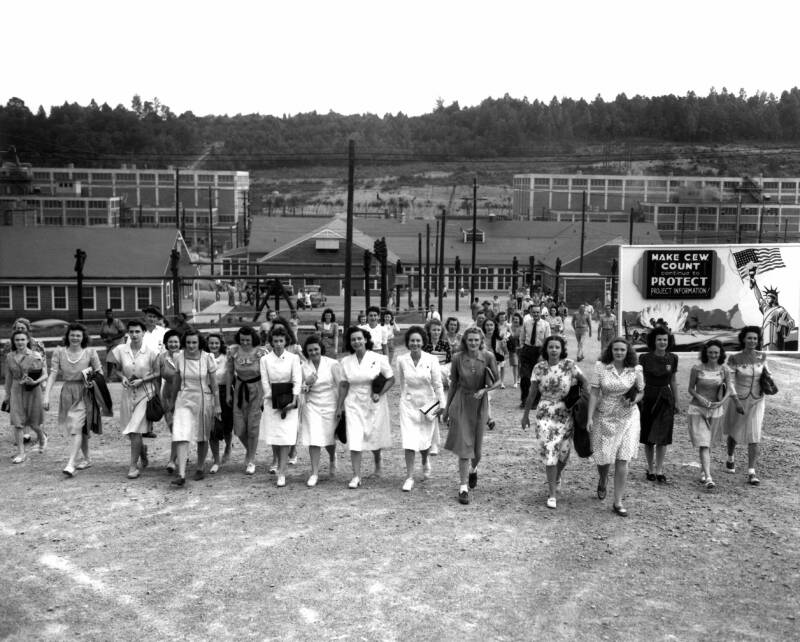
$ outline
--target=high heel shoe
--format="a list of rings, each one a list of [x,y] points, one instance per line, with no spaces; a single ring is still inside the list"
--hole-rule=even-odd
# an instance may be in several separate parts
[[[597,495],[598,499],[603,500],[605,499],[607,494],[607,490],[605,486],[600,483],[598,483],[597,490]]]
[[[353,477],[349,483],[348,488],[352,489],[356,489],[360,487],[361,485],[361,481],[360,477]]]

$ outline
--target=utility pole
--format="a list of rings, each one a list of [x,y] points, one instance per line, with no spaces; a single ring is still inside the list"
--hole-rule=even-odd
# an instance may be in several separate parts
[[[459,256],[456,256],[454,261],[455,269],[455,286],[454,290],[455,302],[455,311],[458,312],[459,310],[460,289],[461,279],[461,261]]]
[[[79,248],[76,251],[74,256],[75,260],[75,264],[74,269],[76,273],[77,303],[77,317],[79,321],[83,319],[83,273],[85,261],[87,256],[86,252]]]
[[[170,268],[172,276],[173,302],[173,315],[177,316],[180,311],[180,303],[181,299],[180,290],[180,281],[179,270],[180,252],[174,247],[170,255]]]
[[[214,247],[213,224],[212,194],[212,187],[208,186],[209,212],[209,237],[210,259],[210,264],[211,275],[214,276],[214,270],[215,254]]]
[[[439,259],[439,243],[440,227],[440,223],[439,219],[436,219],[436,225],[434,245],[434,267],[438,273]],[[439,282],[437,273],[436,279],[434,281],[435,287],[437,287],[436,291],[438,295],[438,286]]]
[[[741,216],[742,198],[742,194],[740,190],[738,192],[738,200],[736,220],[736,243],[739,244],[741,243],[741,227],[740,222]]]
[[[143,227],[142,214],[142,206],[140,202],[139,207],[137,226],[139,228]]]
[[[417,276],[418,298],[418,307],[422,309],[423,299],[423,283],[422,260],[422,236],[421,231],[418,235],[418,265]]]
[[[477,179],[476,176],[473,180],[473,197],[472,220],[472,236],[471,259],[470,292],[470,305],[475,298],[475,284],[476,262],[476,248],[477,226]]]
[[[584,251],[585,237],[585,231],[586,209],[586,191],[584,190],[582,194],[582,209],[581,228],[580,251],[579,272],[583,272]]]
[[[437,268],[437,284],[438,306],[438,310],[441,317],[444,318],[443,311],[443,297],[444,261],[445,237],[446,209],[442,206],[442,213],[440,235],[440,247],[438,253],[439,262]]]
[[[430,224],[426,224],[426,271],[425,294],[425,306],[426,310],[429,309],[430,303],[430,228]]]
[[[185,242],[186,238],[186,219],[185,206],[182,207],[181,228],[181,233],[184,239]]]
[[[633,240],[634,218],[634,208],[632,207],[630,208],[629,231],[629,245],[633,245]]]
[[[179,179],[180,173],[179,168],[175,167],[175,207],[176,229],[180,231],[180,202]]]
[[[369,279],[371,268],[371,263],[372,255],[369,250],[365,250],[363,257],[364,281],[365,310],[370,307],[370,286]]]
[[[352,261],[353,225],[354,178],[355,158],[355,141],[350,139],[348,145],[348,178],[347,201],[346,236],[345,259],[345,276],[344,327],[349,329],[351,322],[351,295]]]

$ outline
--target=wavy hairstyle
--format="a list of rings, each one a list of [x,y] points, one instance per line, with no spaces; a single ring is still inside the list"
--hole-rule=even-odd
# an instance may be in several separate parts
[[[746,326],[741,329],[738,335],[738,339],[739,345],[742,350],[745,348],[745,338],[748,333],[753,333],[757,334],[758,338],[758,342],[756,347],[757,351],[762,349],[762,344],[763,336],[762,329],[758,326]]]
[[[668,336],[668,344],[666,350],[668,352],[674,349],[675,343],[674,335],[669,330],[669,329],[663,326],[657,326],[648,332],[646,339],[646,343],[649,350],[652,353],[655,349],[655,343],[656,337],[664,335]]]
[[[63,339],[62,346],[69,347],[69,334],[74,331],[81,331],[83,335],[81,342],[81,347],[84,348],[88,346],[89,342],[89,335],[86,328],[83,324],[76,322],[71,322],[68,326]]]
[[[372,350],[374,346],[370,332],[358,326],[350,326],[346,331],[344,335],[344,341],[347,351],[352,354],[356,352],[351,345],[351,336],[357,332],[361,332],[365,340],[365,346],[367,350]]]
[[[605,364],[609,364],[613,362],[613,355],[612,348],[615,343],[624,343],[627,347],[627,351],[623,363],[624,367],[635,367],[638,363],[638,357],[631,343],[623,337],[618,336],[611,340],[602,354],[600,361]]]

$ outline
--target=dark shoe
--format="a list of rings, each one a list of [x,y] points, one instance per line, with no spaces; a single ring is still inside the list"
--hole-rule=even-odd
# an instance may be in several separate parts
[[[470,503],[470,499],[469,494],[467,491],[460,491],[458,497],[459,502],[464,505],[468,505]]]
[[[180,476],[170,482],[171,484],[175,486],[182,487],[184,486],[186,481],[184,476]]]
[[[150,431],[145,433],[142,436],[143,438],[152,439],[156,438],[157,436],[158,435],[154,432]]]
[[[489,430],[494,430],[496,424],[495,420],[491,419],[490,418],[487,422],[487,426]]]
[[[194,480],[197,481],[204,479],[205,475],[205,473],[203,469],[197,469],[195,472],[194,476]]]
[[[619,516],[624,517],[628,517],[628,513],[627,509],[623,508],[623,507],[615,505],[613,505],[613,512]]]
[[[656,480],[656,476],[654,473],[648,472],[646,474],[646,479],[649,481],[654,481]]]
[[[735,462],[726,461],[725,466],[726,464],[726,472],[731,474],[735,473]]]
[[[473,473],[469,473],[468,480],[468,485],[470,489],[475,489],[477,485],[478,477],[478,476],[477,472],[471,472]]]
[[[667,479],[665,475],[661,474],[655,476],[656,480],[659,484],[665,484],[667,483]]]
[[[760,483],[759,479],[758,479],[754,473],[750,473],[749,475],[748,473],[748,479],[747,483],[750,485],[754,486],[758,486]]]
[[[603,500],[606,498],[607,492],[606,487],[601,485],[602,484],[598,483],[597,490],[597,495],[598,499]]]

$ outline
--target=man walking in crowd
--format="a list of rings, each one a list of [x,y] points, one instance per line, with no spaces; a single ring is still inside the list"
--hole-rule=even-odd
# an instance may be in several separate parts
[[[120,319],[114,317],[112,308],[108,308],[105,312],[105,320],[101,325],[99,333],[101,339],[105,345],[106,350],[104,357],[107,378],[110,382],[114,366],[112,352],[113,348],[122,343],[126,334],[126,327]]]
[[[534,367],[540,356],[544,341],[550,334],[550,324],[541,318],[541,310],[533,304],[529,309],[529,313],[524,317],[521,335],[521,345],[519,354],[521,402],[520,407],[524,407],[531,385],[531,375]]]
[[[147,306],[142,311],[145,316],[145,321],[146,329],[141,343],[157,353],[160,353],[163,347],[163,339],[166,329],[164,326],[164,318],[159,308],[155,306]]]
[[[583,349],[583,341],[587,336],[592,337],[592,331],[591,323],[592,319],[591,314],[586,311],[585,304],[581,304],[572,318],[572,326],[575,333],[577,344],[577,351],[576,358],[578,362],[584,360]]]

